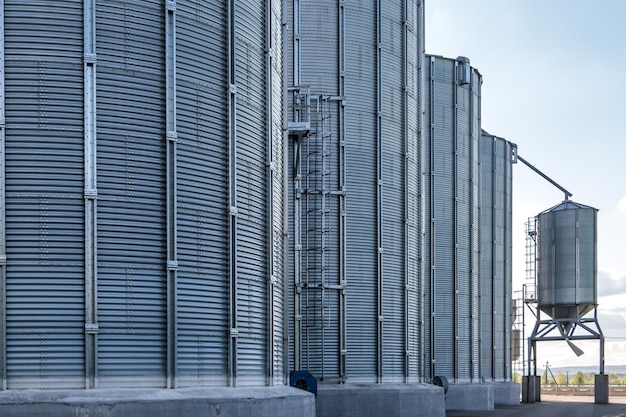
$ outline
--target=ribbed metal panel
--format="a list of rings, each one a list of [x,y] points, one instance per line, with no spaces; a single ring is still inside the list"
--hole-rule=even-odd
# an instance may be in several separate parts
[[[555,319],[580,318],[593,309],[597,303],[596,285],[597,263],[597,209],[567,200],[543,212],[538,215],[538,266],[539,306],[546,314]]]
[[[165,134],[163,115],[164,105],[164,42],[163,33],[164,9],[160,1],[138,1],[115,2],[99,1],[96,5],[96,48],[98,56],[97,94],[98,178],[98,311],[99,329],[98,344],[99,386],[104,387],[165,386],[165,276],[163,260],[165,256],[164,227],[165,174],[163,138]]]
[[[282,1],[178,2],[171,0],[79,2],[4,2],[5,15],[7,135],[3,183],[6,187],[6,229],[0,221],[7,244],[6,310],[6,352],[0,355],[8,380],[1,388],[166,387],[284,384],[284,220],[282,45]]]
[[[4,1],[6,137],[5,159],[6,189],[6,251],[7,257],[6,280],[6,388],[50,388],[58,386],[78,388],[83,387],[83,304],[83,249],[82,102],[82,36],[75,36],[82,33],[82,2],[71,3],[62,8],[47,1],[30,1],[27,8],[22,1]]]
[[[515,145],[503,139],[483,132],[480,145],[481,204],[480,231],[481,245],[480,267],[481,273],[480,283],[481,357],[481,377],[487,380],[505,381],[511,378],[511,335],[512,265],[511,261],[512,247],[512,175],[513,153]]]
[[[226,89],[228,84],[227,69],[227,4],[223,2],[215,3],[205,9],[200,1],[177,4],[177,36],[178,172],[178,322],[178,382],[181,387],[192,386],[227,385],[227,348],[229,292],[228,285],[228,232],[226,224],[228,208],[228,144],[226,139],[228,112]]]
[[[474,381],[478,376],[479,348],[478,315],[479,238],[478,233],[479,212],[478,155],[478,141],[480,129],[480,74],[472,69],[470,78],[466,82],[461,79],[462,60],[455,60],[432,56],[426,58],[426,96],[424,156],[427,165],[423,170],[425,177],[424,205],[426,224],[424,236],[425,287],[425,294],[428,299],[426,339],[431,341],[423,356],[426,376],[442,375],[453,381],[461,382]]]
[[[296,325],[294,350],[296,367],[303,366],[327,382],[346,381],[392,382],[418,380],[418,281],[419,277],[418,252],[408,248],[418,246],[418,196],[419,190],[418,117],[420,105],[417,75],[422,19],[417,1],[361,2],[294,1],[290,11],[291,37],[290,52],[294,57],[289,76],[292,83],[309,87],[312,97],[321,97],[330,103],[328,114],[315,108],[311,114],[311,135],[294,146],[296,157],[300,157],[300,171],[294,173],[296,200],[291,214],[301,218],[293,224],[300,232],[302,250],[296,238],[293,244],[295,269],[296,279],[314,279],[308,285],[320,285],[324,290],[304,290],[309,298],[294,287],[294,316],[299,317],[298,305],[302,299],[302,330]],[[315,125],[316,119],[327,117],[329,130],[327,135]],[[323,196],[315,192],[326,187],[336,195]],[[314,222],[312,212],[320,210],[320,217]],[[329,145],[324,154],[321,135]],[[314,169],[305,170],[306,159]],[[303,194],[298,196],[299,183]]]

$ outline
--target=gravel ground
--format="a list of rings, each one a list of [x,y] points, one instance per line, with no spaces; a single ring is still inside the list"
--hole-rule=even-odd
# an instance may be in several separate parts
[[[542,400],[540,403],[526,404],[521,404],[518,406],[507,406],[497,407],[496,410],[489,412],[482,411],[478,412],[466,411],[448,411],[445,417],[545,417],[626,417],[626,397],[620,397],[610,398],[610,404],[594,404],[594,397],[588,397],[542,396]]]

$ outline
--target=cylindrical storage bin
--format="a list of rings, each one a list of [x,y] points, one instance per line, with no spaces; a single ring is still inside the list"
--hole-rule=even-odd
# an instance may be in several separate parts
[[[289,110],[290,146],[292,181],[290,223],[293,227],[290,256],[292,337],[290,369],[311,371],[322,383],[419,381],[418,347],[419,343],[418,309],[419,252],[409,250],[419,246],[419,161],[420,75],[423,52],[423,11],[421,2],[412,0],[351,2],[307,1],[290,1],[289,26]]]
[[[481,351],[480,364],[481,378],[488,381],[510,381],[511,376],[512,328],[512,196],[512,169],[516,152],[516,145],[504,139],[489,134],[483,131],[480,142],[480,174],[481,178],[480,223],[480,321]]]
[[[426,344],[423,357],[426,377],[444,376],[451,382],[464,382],[477,381],[479,376],[479,250],[479,159],[481,74],[471,66],[467,58],[448,59],[437,56],[426,56],[425,111],[425,126],[423,169],[425,180],[424,278],[425,310],[424,318]]]
[[[535,216],[537,218],[537,250],[538,258],[537,262],[538,304],[540,309],[554,319],[560,320],[581,318],[597,306],[597,209],[567,200]]]
[[[282,6],[281,1],[84,0],[80,1],[3,1],[4,83],[0,92],[3,112],[1,177],[0,256],[7,264],[0,267],[3,296],[0,363],[5,388],[185,387],[283,384],[283,185]]]

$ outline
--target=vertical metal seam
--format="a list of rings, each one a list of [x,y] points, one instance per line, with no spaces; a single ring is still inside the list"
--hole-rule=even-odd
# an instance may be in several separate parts
[[[339,375],[343,382],[346,376],[347,334],[347,320],[346,289],[348,285],[347,281],[346,264],[346,194],[346,174],[345,129],[345,18],[345,0],[339,0],[339,6],[338,29],[339,37],[338,48],[339,52],[338,56],[339,76],[339,118],[338,122],[339,126],[339,135],[338,139],[339,149],[339,185],[340,189],[339,202],[340,217],[339,225],[339,284],[343,288],[340,292],[339,323],[340,342],[339,371]]]
[[[284,385],[288,384],[289,352],[289,325],[290,321],[289,306],[289,235],[290,231],[289,226],[289,155],[288,106],[288,63],[284,63],[288,57],[286,45],[288,37],[287,0],[281,0],[281,59],[283,64],[281,77],[282,87],[282,101],[281,105],[282,117],[282,133],[281,131],[283,164],[281,168],[283,177],[282,191],[283,195],[283,211],[282,215],[283,249],[282,293],[283,301],[282,311],[283,317],[283,336],[282,344],[283,352],[282,381]]]
[[[474,83],[478,81],[470,67],[469,115],[469,174],[470,183],[469,198],[469,213],[470,217],[469,222],[469,236],[470,240],[469,245],[470,276],[469,283],[469,304],[470,309],[469,326],[470,381],[474,382],[475,372],[475,366],[478,363],[474,361],[474,340],[475,332],[474,325],[475,321],[474,312],[474,291],[476,288],[475,282],[476,272],[474,268],[474,262],[475,238],[474,234],[475,228],[474,218],[476,208],[474,192],[474,188],[476,180],[475,176],[477,172],[474,167],[474,156],[476,149],[476,139],[474,121]]]
[[[384,318],[384,308],[383,304],[384,296],[383,243],[383,203],[382,153],[383,148],[382,143],[382,38],[382,0],[377,0],[376,8],[377,56],[376,70],[377,72],[376,88],[377,100],[377,136],[376,140],[377,152],[376,160],[377,194],[377,224],[378,248],[377,252],[378,294],[378,338],[377,361],[377,383],[382,383],[383,373],[383,349],[384,343],[383,336],[384,326],[383,322]]]
[[[97,369],[97,336],[98,332],[97,309],[97,162],[96,101],[96,39],[95,0],[83,0],[83,30],[84,54],[83,58],[84,74],[84,203],[85,263],[84,268],[85,278],[85,389],[98,388]]]
[[[410,238],[410,202],[409,171],[410,167],[409,152],[409,115],[408,68],[408,0],[404,0],[403,5],[402,27],[403,69],[402,67],[403,86],[403,101],[404,159],[404,235],[404,334],[404,353],[405,357],[404,382],[408,384],[410,376],[410,336],[409,331],[410,309],[409,305],[410,301],[410,282],[409,275],[410,271],[409,262],[410,250],[409,246]]]
[[[496,203],[497,195],[496,191],[497,183],[497,173],[496,169],[497,163],[497,140],[494,136],[492,144],[492,185],[492,192],[491,233],[492,250],[491,263],[491,311],[491,334],[490,338],[491,344],[491,376],[494,380],[496,376],[495,370],[496,368],[496,344],[495,340],[496,336],[496,325],[495,321],[497,316],[495,299],[496,297],[496,286],[495,284],[497,279],[496,272],[496,252],[497,248],[496,241],[496,226],[497,212]]]
[[[510,211],[510,204],[512,204],[512,181],[510,183],[508,178],[512,178],[511,169],[512,171],[512,165],[510,157],[511,153],[511,144],[508,142],[504,142],[505,152],[505,161],[504,166],[505,172],[503,176],[503,189],[505,190],[504,203],[504,225],[503,229],[504,237],[504,246],[503,250],[504,254],[503,271],[502,271],[505,290],[505,296],[503,301],[504,315],[504,358],[503,381],[510,381],[510,377],[512,357],[512,331],[513,321],[511,304],[513,295],[511,277],[509,273],[510,257],[509,251],[510,239],[510,233],[512,220],[508,214]],[[509,189],[511,192],[507,193]]]
[[[420,376],[420,382],[425,382],[426,370],[426,363],[425,359],[426,351],[426,319],[425,315],[426,293],[425,289],[426,283],[426,272],[424,268],[424,260],[425,250],[424,245],[426,240],[424,232],[426,228],[425,210],[426,206],[424,188],[425,190],[426,182],[424,168],[426,166],[425,155],[426,142],[424,136],[424,111],[426,108],[426,101],[424,87],[426,83],[424,69],[426,62],[425,52],[423,47],[424,43],[424,9],[423,2],[419,1],[418,4],[417,18],[418,54],[417,95],[418,99],[418,130],[417,135],[419,150],[420,150],[418,171],[419,177],[419,209],[418,218],[419,224],[418,239],[422,238],[419,244],[419,265],[418,269],[419,281],[419,291],[418,300],[420,301],[419,314],[419,337],[420,337],[418,365],[418,373]]]
[[[229,295],[228,363],[228,384],[232,387],[237,386],[237,347],[238,326],[237,307],[238,302],[237,285],[237,263],[238,259],[237,252],[237,170],[237,112],[236,65],[236,29],[235,12],[237,0],[229,0],[228,5],[227,28],[228,38],[227,42],[228,76],[228,112],[229,124],[228,129],[229,147],[229,164],[228,168],[229,176]]]
[[[166,261],[167,313],[167,364],[166,368],[167,382],[167,388],[177,388],[177,269],[178,265],[177,254],[177,151],[176,100],[177,96],[176,79],[176,0],[165,0],[165,48],[166,108],[166,133],[165,138],[166,160],[166,248],[167,257]]]
[[[6,329],[6,281],[7,277],[6,230],[6,207],[5,203],[6,183],[5,149],[6,133],[5,106],[5,39],[4,10],[5,4],[4,0],[0,0],[0,390],[7,390]]]
[[[273,138],[273,111],[272,56],[272,0],[265,0],[265,59],[266,107],[266,148],[267,158],[266,165],[267,187],[267,207],[266,220],[267,235],[266,239],[267,287],[267,344],[266,348],[267,366],[266,385],[273,385],[274,365],[274,289],[275,282],[274,271],[274,171]]]
[[[453,174],[453,244],[453,295],[454,299],[453,304],[453,340],[454,352],[453,356],[454,366],[454,380],[458,383],[459,371],[459,335],[458,331],[459,299],[458,274],[459,276],[458,239],[458,218],[459,214],[458,199],[458,172],[459,168],[458,163],[458,125],[459,121],[458,112],[458,61],[454,60],[454,67],[452,84],[453,88],[453,162],[452,166]]]
[[[431,57],[430,73],[429,124],[430,135],[429,142],[429,156],[430,160],[429,187],[430,192],[429,199],[430,213],[429,211],[430,231],[430,245],[429,249],[430,253],[429,278],[430,282],[430,345],[430,378],[435,377],[436,367],[436,342],[435,338],[436,328],[436,307],[435,303],[436,299],[436,289],[435,246],[435,231],[436,225],[434,212],[435,202],[434,196],[435,194],[435,159],[434,154],[435,132],[435,117],[434,113],[435,107],[435,57]]]
[[[302,221],[302,197],[300,192],[301,184],[301,149],[302,137],[298,135],[294,143],[294,245],[294,367],[296,371],[302,369],[302,296],[301,292],[302,280],[302,237],[301,233]],[[300,82],[300,75],[299,71],[300,65],[300,0],[293,0],[294,13],[293,22],[294,29],[293,44],[293,67],[294,87],[298,87]],[[308,109],[308,93],[304,99],[305,109]],[[300,122],[304,115],[300,114]],[[293,90],[299,93],[299,90]]]

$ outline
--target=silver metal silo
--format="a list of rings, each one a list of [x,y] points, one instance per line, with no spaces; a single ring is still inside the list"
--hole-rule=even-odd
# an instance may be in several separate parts
[[[540,309],[554,319],[575,319],[583,316],[595,308],[597,304],[597,285],[596,281],[597,269],[597,209],[568,200],[538,214],[538,256],[537,263],[538,305]]]
[[[512,329],[512,247],[512,169],[517,149],[516,145],[506,140],[483,131],[481,136],[480,149],[481,198],[480,217],[480,324],[481,346],[480,369],[482,379],[496,381],[510,381],[511,375]]]
[[[423,155],[423,171],[425,178],[425,197],[424,262],[426,266],[424,279],[425,309],[425,339],[430,342],[424,348],[424,369],[427,377],[444,376],[451,381],[458,382],[478,381],[479,375],[479,264],[479,159],[481,74],[469,65],[467,58],[450,59],[437,56],[426,56],[426,78],[425,135]]]
[[[290,56],[293,60],[289,67],[291,146],[293,158],[293,196],[292,219],[294,227],[292,246],[293,281],[291,306],[294,318],[291,369],[306,369],[325,382],[402,382],[419,380],[419,298],[418,288],[419,266],[419,245],[419,173],[420,63],[423,52],[423,3],[413,0],[348,2],[304,1],[290,1]]]
[[[7,118],[0,131],[2,135],[0,247],[1,335],[0,370],[4,388],[186,387],[284,384],[283,313],[283,145],[282,43],[283,7],[281,0],[247,1],[105,0],[27,2],[3,0],[2,110]]]

